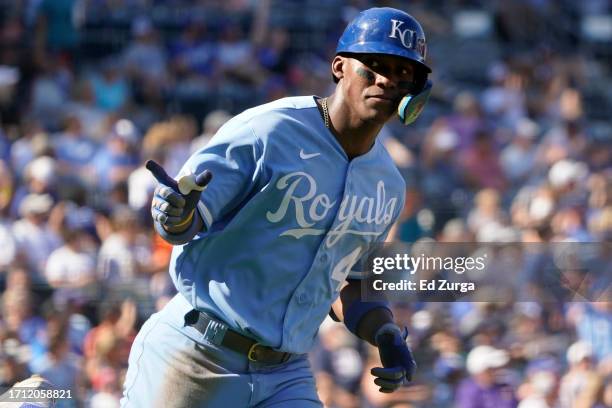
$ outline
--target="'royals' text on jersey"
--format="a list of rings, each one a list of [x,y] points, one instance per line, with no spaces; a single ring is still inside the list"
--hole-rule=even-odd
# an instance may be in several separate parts
[[[197,173],[209,168],[215,177],[202,196],[198,209],[206,229],[189,243],[174,248],[170,271],[176,287],[197,309],[208,312],[224,320],[234,329],[280,350],[301,353],[308,351],[319,327],[347,277],[360,278],[358,266],[373,243],[382,242],[404,206],[405,183],[382,144],[378,140],[369,152],[350,161],[336,139],[324,125],[314,98],[310,96],[283,99],[245,111],[224,125],[207,146],[192,156],[181,171]]]

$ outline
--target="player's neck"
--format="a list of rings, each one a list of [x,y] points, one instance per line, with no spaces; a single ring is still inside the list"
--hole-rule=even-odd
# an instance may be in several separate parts
[[[373,145],[377,136],[382,128],[384,124],[370,122],[366,122],[354,116],[340,103],[336,102],[333,94],[328,99],[328,105],[330,120],[330,129],[350,159],[367,153]]]

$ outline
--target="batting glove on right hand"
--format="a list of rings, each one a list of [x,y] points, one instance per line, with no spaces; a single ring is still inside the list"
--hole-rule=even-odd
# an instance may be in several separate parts
[[[374,383],[380,387],[379,392],[389,393],[393,392],[405,383],[411,381],[416,368],[416,364],[411,351],[406,342],[408,333],[406,328],[403,333],[397,325],[391,323],[387,323],[380,328],[375,336],[375,341],[378,347],[380,357],[383,367],[379,367],[371,369],[371,374],[376,377]]]
[[[178,181],[171,178],[159,164],[152,160],[146,162],[146,168],[150,171],[159,183],[154,192],[151,211],[152,216],[154,221],[159,222],[163,227],[172,229],[184,227],[190,224],[196,207],[202,192],[205,188],[212,178],[212,173],[206,170],[198,175],[189,174],[181,177]]]

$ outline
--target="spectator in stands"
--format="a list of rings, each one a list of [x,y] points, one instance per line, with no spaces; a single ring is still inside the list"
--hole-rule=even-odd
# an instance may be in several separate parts
[[[478,346],[471,350],[467,357],[466,367],[471,377],[462,382],[459,387],[457,393],[456,408],[486,408],[493,407],[497,408],[516,407],[517,403],[511,385],[500,382],[499,369],[505,366],[509,361],[509,357],[506,351],[488,346]]]
[[[73,79],[71,74],[64,63],[56,55],[45,56],[42,67],[42,73],[33,79],[31,94],[31,112],[42,124],[47,130],[54,131],[58,130],[65,105],[68,102]]]
[[[136,150],[139,142],[139,138],[137,130],[132,122],[126,119],[120,119],[114,125],[108,137],[106,144],[101,147],[93,158],[93,167],[96,175],[97,187],[103,191],[108,192],[119,183],[127,181],[129,175],[136,167],[139,159]]]
[[[25,380],[30,374],[30,373],[27,367],[27,351],[18,350],[22,347],[17,340],[12,338],[4,339],[0,336],[1,341],[0,346],[0,386],[3,390],[12,386],[19,381]]]
[[[42,0],[39,4],[38,10],[37,27],[36,27],[39,46],[51,52],[63,54],[64,57],[74,57],[79,45],[79,25],[82,23],[84,15],[84,3],[80,0]]]
[[[594,369],[593,351],[592,347],[588,342],[580,341],[571,345],[567,352],[567,359],[569,366],[569,371],[562,377],[559,392],[559,400],[561,408],[568,408],[593,407],[599,399],[598,393],[602,380]]]
[[[21,124],[19,133],[21,137],[13,142],[10,148],[10,162],[16,177],[21,178],[24,170],[28,164],[37,157],[48,155],[53,157],[52,146],[40,122],[30,117]]]
[[[67,116],[76,118],[80,122],[81,126],[85,123],[87,135],[94,141],[101,142],[104,137],[107,133],[107,129],[110,118],[107,112],[100,107],[96,105],[96,96],[91,81],[80,78],[75,84],[72,91],[72,100],[67,104],[66,108]]]
[[[542,141],[538,149],[538,161],[545,166],[551,166],[555,163],[564,159],[583,160],[586,152],[586,148],[588,144],[588,140],[580,123],[576,121],[560,122],[545,133]]]
[[[117,287],[135,281],[140,275],[150,272],[150,245],[147,238],[141,234],[140,221],[136,212],[125,205],[115,209],[112,218],[113,233],[104,239],[99,254],[97,267],[99,279],[108,285]]]
[[[29,346],[34,357],[44,351],[46,340],[46,324],[43,318],[35,314],[33,296],[29,289],[16,287],[5,291],[2,298],[2,316],[1,325],[4,330],[10,333],[22,343]]]
[[[420,164],[421,168],[421,178],[420,185],[423,192],[426,206],[433,211],[435,223],[434,234],[438,233],[449,220],[457,216],[458,208],[457,198],[463,188],[463,182],[460,172],[458,158],[459,135],[453,130],[445,120],[439,120],[433,123],[423,143]]]
[[[0,275],[15,261],[17,253],[17,246],[11,230],[12,223],[8,217],[8,210],[13,193],[13,176],[11,171],[4,161],[0,160],[0,174],[4,174],[0,181],[0,245],[3,249],[0,253]]]
[[[553,372],[542,370],[531,374],[526,383],[522,385],[519,391],[522,395],[518,408],[553,408],[557,399],[557,394],[558,380]]]
[[[447,119],[447,123],[450,129],[457,134],[457,147],[460,152],[472,146],[474,142],[475,135],[485,124],[485,120],[480,103],[474,94],[468,91],[463,91],[456,96],[453,103],[453,113]]]
[[[242,28],[239,24],[228,21],[222,29],[218,52],[219,69],[227,76],[231,77],[236,80],[252,82],[257,80],[259,66],[254,63],[254,50],[252,45],[248,40]]]
[[[289,47],[290,35],[287,30],[281,27],[275,27],[270,29],[266,33],[266,38],[261,45],[260,43],[256,51],[256,54],[259,64],[265,69],[276,75],[284,75],[288,70],[290,62],[290,56]]]
[[[327,374],[332,382],[335,390],[330,402],[331,405],[338,404],[340,401],[344,401],[343,406],[351,405],[350,401],[354,395],[358,392],[363,371],[363,362],[360,353],[361,348],[347,330],[339,324],[330,320],[326,320],[321,327],[319,339],[321,343],[321,347],[317,349],[317,352],[312,357],[314,369],[322,374]],[[357,405],[357,401],[353,401],[352,404]]]
[[[0,221],[7,215],[10,204],[13,194],[15,186],[14,174],[8,163],[4,160],[0,159],[0,174],[2,174],[2,178],[0,180]]]
[[[166,78],[167,62],[167,58],[151,20],[145,17],[135,18],[132,24],[132,42],[128,44],[121,58],[123,66],[129,76],[137,80],[143,80],[145,84],[150,84],[162,82]]]
[[[41,357],[31,363],[33,372],[39,374],[44,378],[49,379],[57,389],[70,390],[74,399],[69,404],[60,406],[69,406],[76,407],[76,400],[80,400],[78,387],[81,373],[81,362],[78,356],[70,352],[70,349],[67,334],[67,327],[65,323],[54,332],[49,332],[48,351]]]
[[[68,114],[65,121],[65,125],[63,131],[52,136],[52,140],[59,168],[64,174],[81,174],[90,172],[89,166],[96,152],[98,147],[84,128],[79,118],[72,114]]]
[[[7,161],[10,157],[10,149],[11,145],[5,132],[0,128],[0,161],[5,162],[3,161]]]
[[[74,299],[79,299],[80,301],[91,300],[93,294],[87,290],[96,282],[96,269],[95,260],[91,252],[96,249],[90,235],[84,230],[68,226],[63,228],[62,233],[64,245],[55,250],[50,254],[46,265],[45,276],[48,283],[57,290],[56,296]]]
[[[108,367],[103,367],[99,372],[96,378],[95,384],[92,385],[95,392],[92,396],[89,402],[90,408],[118,408],[121,395],[121,388],[119,382],[119,377],[115,369]]]
[[[205,22],[202,18],[195,16],[188,23],[178,39],[171,43],[169,48],[170,58],[170,65],[173,75],[182,79],[174,91],[182,97],[202,97],[209,92],[219,78],[217,63],[217,50]]]
[[[24,198],[20,206],[20,213],[22,218],[17,221],[13,224],[13,233],[17,246],[19,255],[25,262],[30,271],[33,275],[33,280],[41,282],[49,256],[53,251],[61,246],[62,242],[57,230],[48,223],[50,213],[53,206],[53,200],[48,194],[30,194]]]
[[[479,191],[476,195],[474,199],[475,206],[469,214],[467,220],[468,225],[473,234],[477,235],[485,228],[494,223],[494,228],[501,228],[505,222],[505,215],[500,206],[500,202],[501,198],[498,191],[488,188]]]
[[[434,334],[430,339],[432,348],[438,355],[433,364],[433,373],[435,377],[435,381],[432,386],[433,390],[433,401],[436,405],[445,406],[450,405],[454,398],[454,391],[462,377],[465,366],[464,357],[460,355],[461,349],[460,339],[449,330],[442,330]]]
[[[583,209],[587,204],[588,196],[586,182],[589,174],[587,166],[582,162],[570,160],[562,160],[555,163],[550,169],[548,173],[548,180],[556,199],[558,209],[577,208]]]
[[[108,386],[108,368],[116,374],[121,370],[127,367],[127,359],[133,341],[136,335],[135,326],[137,315],[136,304],[130,300],[119,302],[109,300],[99,306],[100,318],[100,324],[88,332],[84,342],[85,372],[88,380],[96,391],[102,391]],[[117,387],[118,383],[113,385]]]
[[[121,56],[121,64],[127,77],[131,79],[135,98],[142,101],[155,101],[160,98],[161,92],[164,88],[167,80],[167,76],[168,62],[166,52],[159,40],[159,38],[151,20],[146,17],[137,17],[132,24],[132,33],[133,37],[131,43],[127,45]]]
[[[503,192],[508,185],[499,160],[499,154],[490,130],[480,129],[475,132],[472,146],[467,148],[460,156],[460,165],[464,178],[466,184],[473,190],[478,190],[484,188],[491,188]]]
[[[438,242],[470,242],[473,240],[473,236],[470,232],[466,224],[463,219],[459,218],[449,220],[444,226],[438,238]]]
[[[13,265],[7,273],[5,284],[6,290],[7,292],[11,290],[24,290],[28,291],[31,290],[32,281],[30,276],[26,268],[17,265]]]
[[[57,162],[54,158],[47,156],[43,156],[34,159],[25,168],[23,177],[23,183],[17,187],[12,198],[11,213],[13,216],[17,216],[23,199],[29,194],[46,194],[55,199],[57,195],[57,183],[59,172]]]
[[[589,232],[595,240],[600,241],[609,242],[612,237],[612,203],[600,209],[594,207],[593,202],[590,203],[592,204],[587,214],[587,220]]]
[[[592,302],[582,302],[573,304],[568,310],[567,317],[568,323],[575,328],[578,339],[584,344],[591,345],[590,353],[594,360],[607,364],[612,363],[612,304],[603,292],[603,297]],[[584,346],[577,346],[577,350],[583,350],[583,353],[589,354],[588,349]],[[607,276],[606,280],[608,285],[610,276]],[[571,357],[568,350],[568,362]],[[604,287],[609,291],[609,285]]]
[[[513,186],[519,186],[526,182],[532,174],[531,173],[536,164],[536,152],[534,146],[535,140],[538,135],[539,129],[538,125],[533,121],[527,118],[520,119],[515,127],[514,135],[509,145],[504,148],[500,155],[500,162],[505,175]]]
[[[496,125],[510,129],[515,128],[519,120],[526,115],[525,98],[525,94],[523,90],[523,80],[519,74],[509,71],[508,67],[500,63],[492,66],[489,73],[491,81],[491,85],[483,91],[482,98],[482,107],[490,118],[498,123]]]
[[[93,91],[95,103],[95,107],[109,113],[118,113],[125,109],[131,98],[131,90],[127,81],[120,70],[119,61],[109,57],[100,64],[100,72],[94,72],[89,78],[90,83]]]

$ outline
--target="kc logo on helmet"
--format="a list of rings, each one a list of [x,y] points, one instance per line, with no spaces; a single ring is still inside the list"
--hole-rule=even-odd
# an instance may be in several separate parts
[[[391,31],[388,38],[399,38],[399,39],[404,47],[409,49],[413,49],[414,45],[413,39],[416,33],[408,28],[402,30],[401,27],[405,22],[400,20],[391,19],[392,24]]]

